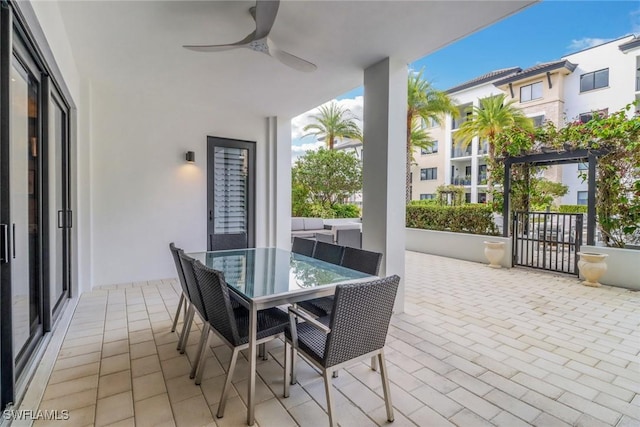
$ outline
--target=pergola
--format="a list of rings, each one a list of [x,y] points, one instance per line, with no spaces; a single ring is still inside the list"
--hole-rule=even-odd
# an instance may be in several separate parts
[[[505,169],[503,185],[504,192],[503,215],[503,236],[508,237],[509,233],[510,209],[511,169],[512,165],[521,164],[527,164],[531,166],[546,166],[579,163],[588,163],[588,193],[587,216],[587,245],[595,245],[596,215],[596,169],[598,157],[605,153],[601,150],[597,150],[577,149],[579,150],[545,152],[520,156],[509,156],[504,159],[504,165]]]

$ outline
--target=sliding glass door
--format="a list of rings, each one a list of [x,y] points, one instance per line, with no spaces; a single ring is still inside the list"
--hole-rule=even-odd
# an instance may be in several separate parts
[[[41,227],[42,190],[41,186],[42,166],[40,161],[41,115],[41,102],[40,81],[29,58],[22,57],[17,53],[12,57],[10,95],[10,134],[9,149],[10,205],[11,274],[12,338],[13,350],[17,371],[19,372],[32,345],[42,334],[42,291],[40,278],[41,261],[40,257],[41,239]]]
[[[0,392],[2,410],[8,403],[17,401],[16,390],[28,381],[28,374],[35,365],[34,356],[44,334],[51,329],[70,294],[71,260],[70,253],[70,230],[72,226],[69,191],[70,187],[69,108],[26,33],[14,20],[13,8],[4,6],[0,7]]]

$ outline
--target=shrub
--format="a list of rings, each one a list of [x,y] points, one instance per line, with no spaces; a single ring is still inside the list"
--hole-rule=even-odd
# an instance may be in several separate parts
[[[560,205],[559,208],[559,212],[562,213],[582,213],[586,214],[587,212],[587,208],[589,208],[585,205]]]
[[[331,207],[332,211],[333,210],[335,218],[359,218],[361,214],[358,206],[351,204],[336,204]]]
[[[467,204],[459,206],[447,206],[408,204],[406,211],[406,226],[410,228],[417,228],[435,230],[487,235],[498,235],[497,229],[493,220],[493,213],[489,206],[482,204]]]

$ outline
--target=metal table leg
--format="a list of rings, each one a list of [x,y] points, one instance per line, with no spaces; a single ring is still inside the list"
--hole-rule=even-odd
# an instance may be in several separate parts
[[[257,311],[255,304],[251,303],[249,311],[249,370],[248,393],[247,423],[250,427],[254,424],[255,388],[257,363],[256,358],[257,350],[256,346],[257,324]]]

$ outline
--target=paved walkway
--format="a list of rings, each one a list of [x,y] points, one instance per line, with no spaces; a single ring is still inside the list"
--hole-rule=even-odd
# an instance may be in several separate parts
[[[492,270],[483,265],[407,251],[406,292],[406,312],[393,317],[387,353],[396,418],[393,426],[526,426],[640,426],[640,294],[616,288],[588,288],[580,285],[577,279],[521,270]],[[69,409],[71,418],[63,425],[164,425],[195,426],[199,425],[244,426],[247,360],[239,361],[224,419],[214,418],[230,352],[221,342],[214,343],[201,388],[187,378],[198,334],[193,331],[186,356],[175,351],[177,337],[169,331],[178,296],[174,280],[116,286],[82,295],[41,404],[41,409]],[[320,376],[308,365],[300,363],[299,380],[288,399],[282,399],[282,343],[278,341],[269,345],[270,360],[258,362],[256,419],[259,426],[325,426],[327,422],[323,384]],[[386,425],[379,375],[360,362],[344,371],[334,380],[338,419],[342,426]]]

